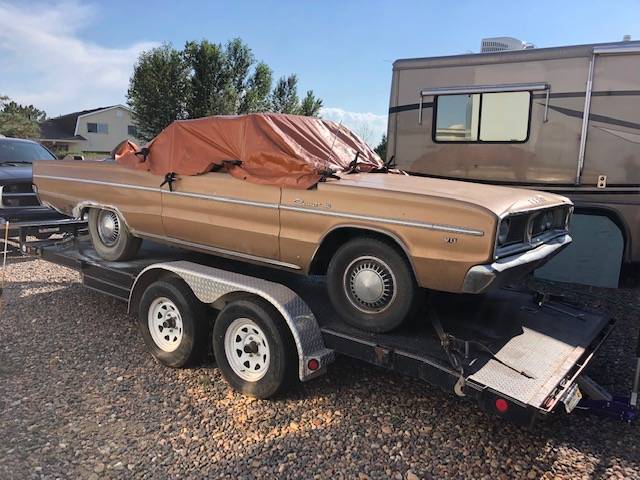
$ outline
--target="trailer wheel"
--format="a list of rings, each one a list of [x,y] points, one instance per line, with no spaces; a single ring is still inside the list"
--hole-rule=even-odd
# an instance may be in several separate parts
[[[188,286],[180,280],[172,278],[155,282],[148,287],[143,294],[139,304],[138,321],[141,332],[148,350],[159,362],[166,366],[176,368],[187,366],[201,359],[206,350],[208,342],[208,325],[205,306],[198,300]]]
[[[340,247],[330,261],[327,272],[328,292],[333,306],[346,322],[365,331],[376,332],[387,332],[396,328],[415,310],[418,302],[418,287],[409,264],[402,254],[391,243],[368,237],[361,237],[349,241]]]
[[[109,261],[121,261],[130,259],[136,255],[140,247],[142,240],[132,235],[118,213],[112,210],[106,209],[92,208],[89,212],[89,217],[88,224],[91,241],[94,248],[100,257]]]
[[[276,309],[269,303],[260,299],[244,299],[232,302],[221,311],[214,324],[213,333],[213,348],[216,361],[223,376],[234,389],[244,394],[259,398],[269,398],[284,390],[294,378],[297,365],[297,351],[291,335]]]

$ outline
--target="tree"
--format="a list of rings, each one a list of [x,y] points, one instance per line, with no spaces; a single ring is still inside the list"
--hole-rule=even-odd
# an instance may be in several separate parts
[[[144,140],[149,140],[176,119],[185,118],[186,104],[189,80],[188,69],[182,55],[169,44],[164,45],[142,53],[136,63],[127,94],[128,103],[132,108],[138,128],[138,136]]]
[[[255,62],[253,54],[248,46],[237,38],[228,42],[224,47],[220,44],[213,44],[205,40],[198,42],[187,42],[183,54],[190,71],[190,87],[187,103],[187,114],[189,118],[198,118],[211,115],[226,115],[269,110],[268,97],[271,89],[272,75],[270,68],[264,63],[258,63],[251,74],[251,68]]]
[[[384,133],[380,142],[374,149],[374,150],[380,157],[383,161],[386,161],[387,149],[387,137]]]
[[[36,139],[40,137],[40,130],[38,122],[46,119],[46,113],[38,109],[32,105],[24,106],[18,104],[7,97],[0,95],[0,106],[2,107],[0,111],[0,134],[10,137]]]
[[[195,42],[187,42],[183,52],[184,59],[190,70],[189,89],[186,105],[186,113],[189,118],[197,118],[210,115],[229,113],[230,107],[226,104],[224,94],[227,81],[225,77],[225,55],[220,45],[203,40],[199,43]]]
[[[40,110],[32,105],[25,106],[18,104],[14,101],[9,101],[3,105],[3,110],[2,108],[3,113],[12,113],[24,116],[30,120],[37,122],[43,122],[46,118],[46,112]]]
[[[301,103],[298,114],[306,116],[319,117],[320,111],[323,105],[323,101],[315,96],[312,90],[308,90],[305,97]]]
[[[127,97],[137,123],[140,138],[148,141],[174,120],[184,118],[197,118],[213,115],[227,115],[260,112],[274,112],[314,116],[318,116],[323,102],[309,90],[301,103],[297,91],[298,78],[295,74],[280,78],[272,92],[272,71],[265,62],[256,62],[250,47],[236,37],[224,45],[212,43],[206,40],[187,42],[182,52],[175,50],[168,44],[141,54],[131,77]]]
[[[271,111],[278,113],[293,114],[298,114],[300,110],[300,105],[299,98],[297,94],[297,77],[294,73],[288,76],[290,77],[281,77],[276,84],[271,96]]]
[[[270,110],[270,94],[272,82],[272,72],[268,65],[262,62],[257,65],[253,74],[248,80],[246,93],[242,100],[238,113],[243,113],[264,112]]]

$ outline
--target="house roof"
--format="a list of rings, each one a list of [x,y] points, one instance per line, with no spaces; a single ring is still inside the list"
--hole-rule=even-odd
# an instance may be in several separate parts
[[[128,108],[122,105],[112,105],[109,106],[85,110],[71,113],[49,119],[39,123],[41,133],[40,140],[87,140],[83,136],[76,134],[78,121],[79,117],[105,110],[120,107],[128,110]]]

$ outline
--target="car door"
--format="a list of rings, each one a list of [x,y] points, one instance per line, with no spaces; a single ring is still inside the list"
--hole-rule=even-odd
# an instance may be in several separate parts
[[[171,192],[165,184],[162,194],[162,216],[165,232],[168,237],[182,242],[187,246],[206,249],[216,253],[231,254],[275,261],[279,260],[279,206],[281,190],[276,186],[258,185],[237,179],[225,172],[212,172],[194,176],[178,175],[173,183]]]

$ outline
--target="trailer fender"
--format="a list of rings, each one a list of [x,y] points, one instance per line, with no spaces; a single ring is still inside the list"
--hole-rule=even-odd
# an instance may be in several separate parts
[[[334,352],[325,346],[317,320],[307,304],[292,290],[281,284],[258,278],[186,261],[176,261],[151,265],[140,272],[134,282],[129,295],[128,308],[129,313],[136,310],[139,299],[146,288],[164,273],[172,273],[182,278],[200,301],[206,304],[213,304],[224,297],[235,294],[250,294],[259,296],[273,305],[281,315],[291,332],[296,346],[299,363],[299,377],[302,382],[324,373],[327,365],[334,361]],[[317,360],[319,366],[313,370],[309,369],[309,361],[313,359]]]

